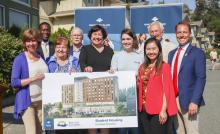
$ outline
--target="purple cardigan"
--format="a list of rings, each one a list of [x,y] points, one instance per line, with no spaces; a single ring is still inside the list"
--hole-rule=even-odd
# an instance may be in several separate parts
[[[23,52],[19,54],[14,60],[12,68],[11,85],[14,88],[18,89],[16,95],[14,109],[14,118],[16,119],[20,119],[22,114],[31,104],[31,100],[30,96],[29,85],[22,87],[21,84],[21,80],[24,79],[29,78],[29,72],[27,60],[24,52]]]

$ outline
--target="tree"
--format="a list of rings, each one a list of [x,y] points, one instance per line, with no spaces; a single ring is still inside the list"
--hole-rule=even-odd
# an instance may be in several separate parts
[[[70,35],[71,29],[69,30],[63,28],[59,28],[55,33],[51,34],[50,40],[53,42],[55,42],[56,38],[61,36],[64,37],[68,38],[70,41]]]
[[[207,0],[209,1],[203,0],[196,0],[196,8],[192,16],[192,20],[194,21],[203,20],[204,25],[208,30],[209,31],[213,31],[215,32],[216,42],[220,42],[220,31],[219,27],[220,17],[220,8],[219,6],[220,0]]]
[[[12,66],[13,61],[16,56],[21,52],[22,48],[21,43],[22,45],[22,41],[19,39],[13,36],[9,33],[5,29],[0,27],[0,64],[0,84],[1,84],[7,87],[9,89],[6,91],[6,95],[12,93],[13,91],[10,87],[11,72]]]

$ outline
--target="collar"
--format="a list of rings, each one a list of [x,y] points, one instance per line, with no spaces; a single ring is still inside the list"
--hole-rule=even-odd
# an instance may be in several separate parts
[[[73,43],[72,47],[73,45],[73,52],[79,52],[81,49],[83,45],[81,45],[78,49]]]
[[[186,51],[190,43],[188,43],[180,48],[182,48],[182,50]],[[180,47],[179,45],[178,49]]]
[[[49,45],[49,41],[46,42],[42,41],[41,40],[41,44],[44,45]]]

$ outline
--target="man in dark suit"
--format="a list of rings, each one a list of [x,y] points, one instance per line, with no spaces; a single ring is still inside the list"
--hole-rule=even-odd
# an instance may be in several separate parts
[[[177,98],[177,102],[179,110],[178,114],[174,122],[176,130],[177,130],[177,134],[199,134],[198,126],[199,122],[199,107],[205,104],[203,97],[203,93],[206,81],[206,61],[204,52],[200,49],[193,46],[190,42],[191,30],[190,25],[186,22],[181,22],[176,25],[176,37],[179,44],[179,47],[170,52],[168,57],[168,61],[171,66],[173,76],[173,80],[174,88]]]
[[[54,47],[53,43],[49,41],[49,39],[51,32],[51,28],[50,24],[46,22],[42,22],[39,26],[39,30],[42,38],[41,44],[37,51],[42,58],[46,61],[51,56],[54,54]]]

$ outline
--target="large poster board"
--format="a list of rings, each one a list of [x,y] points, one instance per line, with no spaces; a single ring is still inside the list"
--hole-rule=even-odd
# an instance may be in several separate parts
[[[113,74],[107,72],[79,73],[74,73],[74,76],[67,73],[46,73],[42,84],[43,118],[43,130],[65,129],[100,128],[106,128],[129,127],[138,127],[137,118],[136,83],[135,72],[129,71],[120,71]]]

